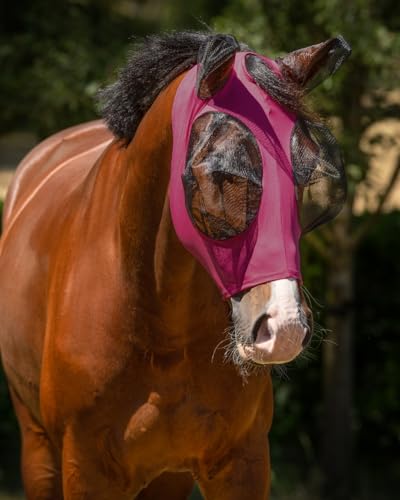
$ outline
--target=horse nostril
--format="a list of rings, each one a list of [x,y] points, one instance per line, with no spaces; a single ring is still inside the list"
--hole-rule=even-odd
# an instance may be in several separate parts
[[[253,342],[256,342],[257,336],[258,333],[263,322],[265,321],[267,322],[270,317],[270,315],[268,314],[262,314],[255,322],[252,329],[252,338]],[[269,335],[268,331],[264,333],[267,335]]]
[[[311,330],[308,326],[303,329],[306,331],[305,336],[302,342],[302,346],[303,348],[306,347],[309,342],[311,338]]]

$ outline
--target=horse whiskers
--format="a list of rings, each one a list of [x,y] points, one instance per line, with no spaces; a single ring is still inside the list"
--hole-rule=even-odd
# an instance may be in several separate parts
[[[314,304],[319,308],[323,308],[325,306],[320,302],[318,301],[304,285],[301,285],[301,288],[303,292],[309,307],[312,308],[313,303]]]
[[[309,347],[302,351],[296,359],[296,361],[298,360],[305,361],[303,360],[310,361],[314,361],[317,359],[317,355],[314,353],[313,353],[311,348]]]
[[[328,329],[323,327],[323,326],[316,322],[314,322],[314,334],[313,338],[315,344],[315,340],[318,343],[318,347],[321,343],[327,343],[335,345],[338,343],[331,339],[325,337],[328,335],[332,333],[332,331]]]
[[[282,380],[289,380],[288,369],[288,368],[287,364],[275,364],[277,365],[272,365],[272,373]]]
[[[266,370],[270,370],[268,366],[259,365],[243,359],[239,353],[237,346],[238,342],[243,346],[251,346],[252,342],[247,333],[249,330],[250,326],[238,320],[232,323],[225,331],[228,336],[229,343],[226,348],[224,356],[224,362],[234,364],[237,368],[243,380],[243,383],[247,383],[247,380],[250,375],[258,375],[265,372]]]
[[[215,362],[214,361],[215,355],[218,349],[221,348],[222,345],[228,342],[229,344],[230,340],[229,338],[225,338],[219,342],[218,343],[215,347],[212,354],[211,359],[211,363]]]
[[[314,331],[317,333],[323,334],[327,334],[331,332],[330,330],[324,327],[316,321],[314,321]]]

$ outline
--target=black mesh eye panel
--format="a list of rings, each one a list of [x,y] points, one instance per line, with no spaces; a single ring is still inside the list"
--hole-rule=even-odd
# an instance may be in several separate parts
[[[303,194],[301,212],[300,216],[303,232],[307,232],[335,217],[341,209],[345,201],[347,192],[345,172],[339,147],[336,140],[329,130],[324,125],[299,118],[293,130],[291,141],[291,156],[295,180]]]
[[[210,112],[199,117],[193,124],[189,144],[185,170],[182,178],[185,192],[186,204],[190,216],[195,226],[206,235],[216,240],[224,240],[242,233],[253,221],[258,211],[262,193],[262,159],[255,138],[248,128],[237,119],[224,113]]]

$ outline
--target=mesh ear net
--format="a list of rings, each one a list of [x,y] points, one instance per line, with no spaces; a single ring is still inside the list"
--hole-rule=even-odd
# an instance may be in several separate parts
[[[224,240],[237,235],[247,229],[257,214],[262,194],[262,162],[256,141],[251,133],[242,123],[230,116],[223,113],[210,112],[201,116],[194,122],[191,133],[185,171],[182,178],[188,212],[195,226],[208,237],[218,240]]]
[[[346,178],[340,150],[336,140],[327,127],[319,123],[300,118],[296,121],[291,140],[291,157],[295,181],[302,195],[302,203],[300,216],[303,233],[310,231],[321,224],[329,221],[337,215],[345,202],[347,190]],[[315,57],[316,52],[324,53],[324,57],[320,64],[314,64],[315,74],[308,74],[308,85],[312,87],[337,70],[350,53],[350,47],[342,37],[337,37],[324,44],[300,50],[288,55],[283,61],[289,69],[291,60]],[[246,60],[246,67],[257,83],[262,88],[274,99],[296,114],[295,109],[300,107],[295,92],[290,92],[291,86],[282,85],[282,79],[276,76],[261,59],[256,56],[248,56]],[[293,63],[293,69],[297,66]]]
[[[281,68],[283,76],[295,81],[309,91],[317,86],[328,77],[334,74],[351,54],[351,47],[341,35],[337,37],[329,40],[320,44],[297,50],[287,55],[283,58],[278,58],[277,61]]]
[[[198,96],[202,99],[208,99],[218,90],[222,88],[229,76],[231,68],[233,64],[235,52],[240,50],[240,46],[234,37],[230,35],[216,35],[208,38],[206,42],[200,47],[198,57],[198,71],[196,85],[196,89]]]
[[[350,46],[342,36],[338,36],[330,41],[327,46],[328,52],[323,61],[323,64],[319,65],[313,75],[310,75],[306,85],[307,90],[311,90],[317,86],[327,78],[335,73],[341,66],[351,53],[351,49]]]
[[[291,139],[291,156],[295,180],[301,191],[303,191],[301,212],[300,216],[303,233],[308,232],[321,224],[329,221],[339,213],[345,201],[347,192],[347,186],[344,168],[340,150],[336,140],[329,130],[323,124],[313,123],[303,119],[299,119],[294,128]]]

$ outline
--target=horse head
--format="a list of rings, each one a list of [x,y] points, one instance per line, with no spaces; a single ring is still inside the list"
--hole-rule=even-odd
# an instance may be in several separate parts
[[[208,39],[199,50],[197,65],[188,72],[177,90],[172,113],[173,139],[170,191],[171,214],[177,234],[182,243],[202,264],[215,281],[224,297],[230,301],[233,321],[234,359],[238,364],[278,364],[290,361],[300,354],[312,337],[312,316],[301,290],[299,243],[301,235],[335,216],[343,205],[346,194],[345,173],[336,140],[325,126],[305,108],[303,95],[325,77],[335,72],[350,53],[350,48],[341,37],[297,51],[275,61],[240,48],[233,36],[216,35]]]

